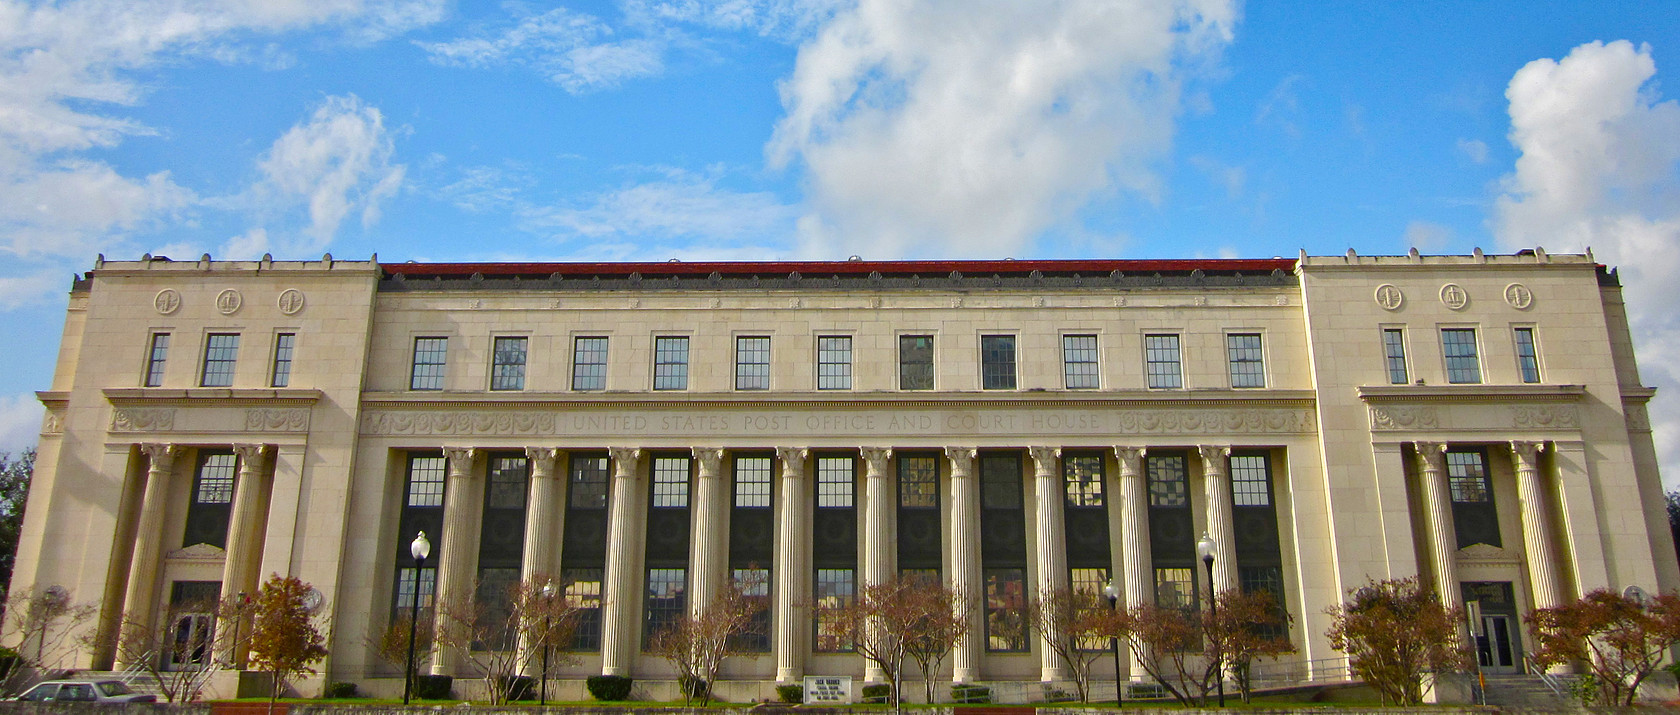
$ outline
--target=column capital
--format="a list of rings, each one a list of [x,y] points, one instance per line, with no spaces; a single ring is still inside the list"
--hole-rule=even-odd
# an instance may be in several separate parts
[[[1115,446],[1113,450],[1119,465],[1121,476],[1126,477],[1135,477],[1142,475],[1142,461],[1149,449],[1145,447],[1137,447]]]
[[[1209,473],[1216,467],[1223,471],[1225,464],[1224,458],[1228,458],[1231,452],[1231,447],[1224,445],[1198,445],[1197,449],[1204,466],[1204,473]]]
[[[777,447],[776,452],[777,456],[783,467],[782,474],[783,478],[804,478],[806,462],[809,455],[809,449],[802,447]]]
[[[231,446],[237,456],[242,470],[249,471],[256,471],[261,469],[268,451],[268,444],[235,444]]]
[[[526,447],[525,453],[530,463],[533,478],[541,479],[554,477],[557,460],[561,453],[561,449],[550,447]]]
[[[144,443],[139,445],[141,449],[147,456],[150,463],[150,469],[154,471],[167,471],[172,467],[174,459],[185,450],[178,445],[166,443]]]
[[[1545,450],[1545,441],[1528,441],[1512,440],[1510,444],[1516,468],[1536,469],[1539,453]]]
[[[625,447],[610,447],[609,455],[613,463],[616,477],[621,478],[634,478],[643,452],[641,448]]]
[[[943,452],[952,463],[952,477],[966,477],[972,474],[974,462],[977,456],[977,448],[969,447],[946,447]]]
[[[1029,448],[1029,454],[1034,463],[1036,476],[1042,478],[1055,476],[1056,472],[1057,460],[1061,454],[1061,447],[1035,446]]]
[[[448,470],[448,476],[454,478],[470,478],[473,473],[472,468],[476,450],[470,447],[445,447],[444,452],[447,460]]]
[[[889,447],[861,447],[860,454],[866,464],[866,477],[883,477],[887,470],[887,465],[894,451]]]
[[[691,452],[698,465],[699,475],[703,477],[712,476],[718,476],[721,472],[721,465],[725,449],[714,447],[693,447]]]
[[[1445,470],[1445,462],[1444,455],[1447,448],[1446,443],[1438,442],[1419,441],[1414,443],[1414,448],[1417,454],[1420,471],[1430,473],[1439,472]]]

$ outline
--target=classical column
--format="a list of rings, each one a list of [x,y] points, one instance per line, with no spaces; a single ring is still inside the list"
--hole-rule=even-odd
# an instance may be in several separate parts
[[[151,443],[139,445],[148,458],[147,480],[142,499],[124,605],[125,623],[119,633],[133,629],[149,640],[155,608],[154,602],[162,547],[162,522],[168,496],[168,487],[174,461],[184,450],[176,445]],[[123,657],[124,666],[137,666],[138,652]],[[120,649],[137,651],[141,649]]]
[[[892,452],[891,448],[875,447],[862,447],[860,453],[866,468],[864,499],[864,554],[862,574],[862,583],[865,587],[885,583],[892,579],[892,549],[893,541],[890,517],[894,500],[890,492],[887,471]],[[882,667],[872,661],[866,661],[864,678],[866,682],[877,683],[886,680]],[[877,624],[871,624],[870,628],[878,628]]]
[[[1433,586],[1442,603],[1450,609],[1462,605],[1462,596],[1456,570],[1456,537],[1444,456],[1446,445],[1438,442],[1415,442],[1414,446],[1418,459],[1418,470],[1423,501],[1427,540],[1433,566]]]
[[[261,559],[262,540],[258,529],[265,520],[266,508],[264,482],[266,467],[267,446],[262,444],[239,444],[233,446],[239,465],[228,530],[221,589],[222,599],[237,598],[240,593],[256,595],[256,572],[254,568]],[[225,662],[240,664],[244,663],[245,647],[232,652],[232,642],[227,642],[218,654]]]
[[[1543,442],[1513,440],[1510,444],[1517,483],[1527,569],[1533,591],[1535,608],[1549,608],[1563,605],[1563,592],[1544,496],[1546,492],[1538,467],[1538,455],[1546,447]]]
[[[808,525],[804,516],[807,505],[806,486],[806,462],[809,452],[806,448],[781,447],[776,450],[782,466],[781,504],[774,555],[774,647],[776,662],[776,679],[778,683],[789,684],[800,682],[803,675],[804,635],[811,625],[802,615],[807,609],[806,585],[813,576],[807,567],[804,532]]]
[[[1230,447],[1202,445],[1197,448],[1203,465],[1206,502],[1206,520],[1208,532],[1215,544],[1215,558],[1212,589],[1214,593],[1238,589],[1237,568],[1234,546],[1231,488],[1229,470]]]
[[[1154,603],[1154,577],[1148,529],[1147,492],[1146,478],[1143,463],[1147,448],[1116,446],[1114,450],[1119,468],[1119,492],[1121,511],[1121,548],[1123,572],[1124,607],[1129,610]],[[1128,659],[1129,674],[1140,674],[1144,672],[1135,652]]]
[[[1035,595],[1041,598],[1069,589],[1065,539],[1064,512],[1065,493],[1059,467],[1060,448],[1040,446],[1028,449],[1034,465],[1035,481],[1037,582]],[[1041,647],[1041,681],[1048,682],[1066,680],[1068,676],[1060,657],[1050,647]],[[1060,633],[1045,633],[1041,636],[1047,641],[1060,639],[1066,636]]]
[[[698,476],[694,502],[690,560],[692,573],[691,612],[698,616],[728,580],[724,568],[727,562],[728,540],[725,528],[729,514],[728,491],[720,470],[724,451],[719,448],[693,448],[692,452],[698,468]]]
[[[959,683],[976,682],[980,677],[980,663],[985,644],[984,621],[985,609],[981,567],[979,523],[979,497],[974,471],[977,449],[966,447],[947,447],[944,451],[951,464],[952,496],[951,519],[951,586],[967,609],[968,631],[956,645],[953,657],[953,681]]]
[[[630,676],[637,651],[637,630],[636,617],[642,600],[636,591],[639,535],[644,523],[644,514],[637,508],[639,491],[639,469],[642,449],[618,447],[609,449],[614,471],[610,500],[601,646],[603,675]]]
[[[435,587],[436,603],[440,616],[448,610],[464,608],[473,596],[476,579],[476,560],[479,535],[474,526],[480,521],[483,489],[474,474],[475,449],[452,446],[443,450],[447,461],[447,475],[442,531],[436,556],[437,570]],[[459,658],[456,649],[446,646],[441,635],[449,620],[443,616],[434,619],[438,636],[434,636],[432,673],[436,675],[457,675]]]
[[[557,591],[563,587],[558,570],[558,557],[560,552],[564,514],[563,482],[557,470],[558,459],[562,452],[555,448],[529,447],[525,450],[530,466],[530,477],[524,538],[521,580],[531,588],[540,589],[551,582]],[[523,674],[532,677],[540,676],[540,658],[523,655],[541,648],[540,640],[532,639],[530,633],[521,633],[519,645]]]

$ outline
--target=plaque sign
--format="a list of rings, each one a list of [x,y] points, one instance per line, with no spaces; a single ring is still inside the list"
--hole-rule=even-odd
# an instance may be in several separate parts
[[[852,678],[848,676],[805,676],[803,680],[805,704],[851,704]]]

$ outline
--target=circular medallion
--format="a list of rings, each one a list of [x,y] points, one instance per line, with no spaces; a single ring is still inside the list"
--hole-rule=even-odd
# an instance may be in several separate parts
[[[1508,304],[1520,310],[1526,310],[1532,305],[1533,299],[1531,291],[1524,285],[1520,283],[1512,283],[1505,287],[1504,296]]]
[[[277,306],[282,313],[286,315],[294,315],[302,310],[305,304],[305,299],[301,291],[294,289],[286,289],[280,293],[277,299]]]
[[[311,587],[307,593],[305,593],[302,599],[304,608],[310,613],[314,613],[318,611],[324,603],[324,596],[317,588]]]
[[[1469,303],[1469,295],[1463,288],[1456,284],[1444,284],[1440,291],[1440,299],[1445,306],[1452,310],[1463,310]]]
[[[1404,302],[1404,296],[1401,290],[1392,284],[1384,284],[1377,287],[1374,296],[1377,303],[1383,308],[1390,311],[1398,310]]]
[[[178,310],[181,304],[181,299],[177,291],[170,289],[163,289],[158,292],[154,299],[154,307],[160,314],[167,315],[172,314]]]
[[[216,299],[216,304],[218,311],[224,315],[230,315],[238,311],[242,304],[242,296],[237,290],[231,289],[226,289],[219,294]]]

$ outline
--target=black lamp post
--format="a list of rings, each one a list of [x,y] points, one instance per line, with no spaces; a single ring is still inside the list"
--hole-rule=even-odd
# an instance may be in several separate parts
[[[1113,652],[1116,683],[1116,708],[1122,707],[1125,682],[1122,677],[1121,668],[1121,653],[1117,633],[1111,635],[1111,647]],[[1118,605],[1120,590],[1116,582],[1112,579],[1104,586],[1104,593],[1112,610],[1118,613]]]
[[[1217,621],[1217,591],[1215,587],[1213,573],[1215,558],[1215,544],[1212,538],[1205,532],[1197,544],[1197,552],[1206,568],[1210,596],[1209,601],[1210,621]],[[1215,647],[1215,664],[1218,687],[1219,707],[1225,707],[1224,675],[1224,669],[1222,648]]]
[[[415,677],[415,645],[419,612],[420,593],[423,581],[422,576],[424,565],[432,547],[424,532],[420,531],[411,543],[411,555],[415,561],[414,595],[412,601],[411,619],[403,703],[408,705]]]
[[[540,706],[546,706],[546,687],[552,631],[552,600],[555,594],[554,582],[550,580],[545,583],[541,590],[542,603],[544,614],[544,628],[542,632],[542,646],[540,697]]]

